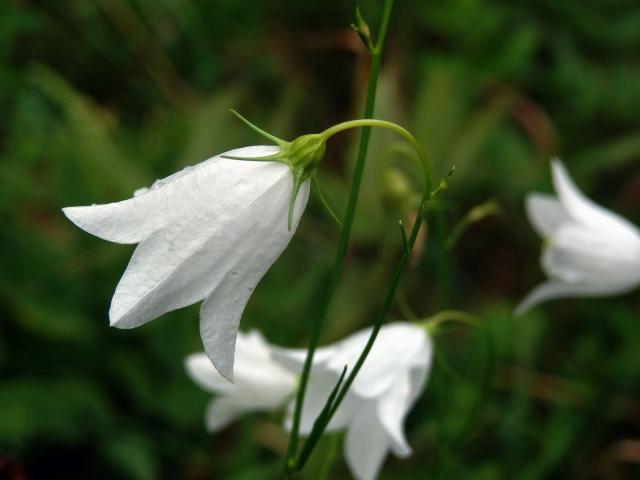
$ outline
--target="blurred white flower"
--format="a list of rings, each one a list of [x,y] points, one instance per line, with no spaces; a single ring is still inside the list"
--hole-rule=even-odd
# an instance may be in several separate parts
[[[296,376],[272,360],[270,347],[259,332],[254,330],[248,333],[238,332],[234,366],[235,381],[232,385],[216,371],[205,353],[195,353],[187,357],[185,361],[186,370],[193,381],[206,391],[219,395],[209,403],[206,414],[206,426],[211,431],[218,431],[243,413],[278,410],[292,394],[295,387]]]
[[[536,287],[520,304],[515,311],[516,315],[521,315],[536,305],[547,300],[563,297],[598,296],[619,294],[630,290],[640,283],[640,233],[636,227],[620,216],[597,205],[584,196],[573,183],[561,161],[556,159],[552,161],[553,182],[558,197],[535,193],[528,196],[526,201],[527,213],[532,225],[545,241],[545,246],[541,260],[542,267],[550,280]]]
[[[346,460],[353,475],[360,480],[375,479],[389,450],[399,457],[406,457],[412,453],[404,434],[404,420],[422,391],[431,366],[433,349],[432,340],[421,326],[403,322],[398,322],[383,326],[362,368],[328,426],[327,431],[347,430],[344,448]],[[336,384],[346,364],[350,369],[359,357],[371,332],[370,328],[358,332],[344,340],[316,351],[304,405],[300,430],[301,434],[308,434],[332,390]],[[282,363],[297,372],[301,371],[306,352],[301,350],[278,349],[273,353]]]
[[[306,169],[309,162],[303,157],[292,157],[289,153],[295,143],[281,142],[284,147],[256,146],[237,149],[209,159],[156,182],[150,188],[138,190],[132,199],[110,204],[63,208],[65,215],[79,227],[96,236],[117,243],[139,243],[115,291],[109,312],[111,325],[121,328],[137,327],[168,312],[204,300],[200,312],[200,330],[206,353],[223,377],[232,380],[234,351],[238,326],[244,308],[256,285],[286,247],[296,229],[307,202],[309,191],[309,179],[283,161],[299,161]],[[269,159],[279,156],[282,161],[241,161],[222,157],[227,156]],[[315,162],[323,151],[313,150]],[[288,213],[291,213],[292,228],[288,229]],[[297,195],[292,197],[295,179]],[[296,200],[290,211],[290,200]]]

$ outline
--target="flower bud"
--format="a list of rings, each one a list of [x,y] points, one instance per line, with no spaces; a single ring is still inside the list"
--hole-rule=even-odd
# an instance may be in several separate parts
[[[383,203],[389,210],[405,212],[414,208],[419,203],[420,195],[406,172],[396,167],[391,166],[386,168],[382,175],[381,184],[381,194]]]

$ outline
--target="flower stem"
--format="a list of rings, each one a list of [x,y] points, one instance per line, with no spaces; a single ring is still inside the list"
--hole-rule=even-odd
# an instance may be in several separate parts
[[[320,339],[320,334],[325,321],[329,306],[341,275],[350,238],[363,174],[370,136],[371,127],[365,127],[362,132],[359,147],[349,198],[333,266],[323,298],[319,312],[313,324],[307,354],[303,368],[297,393],[288,448],[285,460],[285,472],[291,472],[296,464],[295,458],[297,454],[300,424],[303,404],[314,355],[316,349]],[[376,92],[383,48],[394,0],[385,0],[377,41],[372,52],[372,61],[368,84],[364,114],[364,118],[372,119],[374,112]]]
[[[362,352],[344,383],[340,380],[334,391],[330,396],[323,412],[317,419],[307,440],[297,460],[293,464],[287,463],[289,471],[297,471],[303,468],[305,463],[308,459],[333,415],[342,401],[369,353],[387,314],[393,302],[399,282],[419,233],[428,201],[438,192],[432,189],[432,177],[430,165],[419,143],[406,129],[390,122],[374,119],[363,119],[343,122],[324,131],[320,135],[327,139],[335,134],[351,128],[367,128],[376,127],[388,129],[403,137],[413,148],[418,156],[424,171],[425,181],[424,193],[420,205],[418,214],[408,239],[402,225],[403,241],[403,253],[397,265],[386,295],[381,312],[377,318],[369,338]],[[305,368],[308,362],[309,369],[306,373],[307,378],[311,369],[312,355],[308,353],[305,363]],[[317,345],[318,337],[313,336],[313,350]],[[302,389],[305,370],[303,370],[300,387]],[[319,335],[319,330],[314,329],[313,334]],[[323,310],[327,307],[328,303],[323,303]],[[330,284],[331,288],[335,288],[335,284]],[[351,222],[354,217],[349,217]],[[338,279],[332,276],[332,280]]]
[[[411,133],[404,128],[394,123],[383,120],[366,118],[354,120],[346,121],[335,125],[327,129],[319,134],[326,139],[340,132],[353,128],[364,127],[363,131],[372,129],[370,127],[378,127],[387,129],[396,133],[409,143],[413,148],[420,158],[425,177],[425,187],[428,193],[431,194],[432,185],[433,184],[431,170],[427,161],[424,151],[419,143]]]
[[[457,322],[476,327],[480,326],[480,321],[477,316],[463,311],[453,310],[445,310],[439,312],[423,321],[422,324],[429,332],[434,332],[441,325],[447,322]]]
[[[365,346],[356,362],[350,372],[348,377],[343,381],[340,389],[335,396],[330,409],[323,419],[323,424],[317,427],[323,430],[327,426],[343,400],[370,352],[392,304],[403,272],[406,266],[420,229],[422,224],[424,210],[432,194],[431,190],[426,190],[422,198],[421,205],[421,210],[417,217],[408,240],[406,249],[403,249],[403,253],[398,262],[384,300],[383,306],[378,316]],[[298,461],[295,466],[295,470],[298,471],[302,469],[318,441],[320,437],[312,432]]]

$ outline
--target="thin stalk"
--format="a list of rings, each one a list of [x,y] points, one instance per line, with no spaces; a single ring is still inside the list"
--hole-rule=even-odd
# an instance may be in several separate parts
[[[314,355],[320,339],[320,334],[326,318],[329,306],[341,275],[350,238],[362,180],[370,136],[371,127],[365,127],[362,132],[349,198],[332,270],[327,284],[318,315],[313,324],[307,354],[301,375],[299,387],[297,391],[296,400],[288,449],[285,459],[285,472],[290,472],[295,466],[295,459],[298,449],[299,431],[303,404]],[[394,0],[385,0],[377,41],[372,53],[372,61],[368,84],[364,114],[364,118],[373,118],[376,92],[383,48]]]
[[[328,413],[324,419],[324,427],[326,427],[342,402],[354,380],[364,363],[375,342],[375,341],[394,300],[395,295],[403,272],[408,262],[412,249],[415,244],[418,234],[422,224],[424,209],[431,197],[431,190],[426,190],[421,202],[421,210],[417,217],[408,240],[408,248],[403,253],[398,262],[384,300],[382,309],[379,314],[373,327],[372,331],[362,352],[336,396]],[[309,439],[308,444],[305,444],[306,455],[301,457],[294,467],[296,471],[301,470],[315,447],[320,436],[314,436]]]
[[[338,453],[339,441],[339,436],[336,434],[329,436],[326,454],[321,465],[321,468],[317,476],[317,480],[328,480],[334,463]]]
[[[403,137],[414,149],[420,160],[424,173],[424,192],[417,217],[408,240],[403,228],[403,253],[392,279],[380,316],[364,349],[348,379],[350,385],[364,362],[373,344],[384,319],[390,308],[400,279],[417,238],[422,222],[426,206],[428,202],[436,192],[432,191],[432,175],[430,165],[422,148],[413,135],[402,127],[387,121],[372,119],[360,119],[340,123],[319,134],[325,137],[325,141],[337,133],[353,128],[367,128],[376,127],[388,129]],[[342,389],[339,383],[327,404],[331,406],[324,418],[318,418],[314,424],[313,430],[297,461],[294,455],[289,458],[289,451],[287,455],[286,471],[290,472],[300,470],[308,458],[333,414],[345,395],[348,387]],[[333,293],[339,277],[339,270],[333,270],[329,286],[323,299],[320,322],[314,323],[310,345],[300,379],[300,384],[296,400],[296,406],[305,399],[299,400],[302,389],[306,387],[310,373],[313,357],[319,338],[320,330],[325,318],[330,299],[327,295]],[[347,225],[351,226],[353,215],[346,217],[342,234]],[[341,256],[335,260],[341,269],[346,247]],[[294,422],[296,413],[297,408],[294,412]]]
[[[456,322],[466,324],[475,327],[480,326],[480,320],[477,316],[464,311],[454,310],[445,310],[439,312],[423,321],[422,325],[427,328],[430,332],[434,332],[441,324],[448,322]]]
[[[392,131],[399,135],[411,145],[420,158],[425,177],[425,186],[430,196],[433,181],[432,183],[432,173],[426,160],[426,156],[420,144],[411,133],[404,128],[394,123],[383,120],[365,118],[361,119],[347,121],[334,125],[319,134],[326,139],[340,132],[354,128],[363,127],[363,132],[368,131],[373,127],[378,127],[387,129]]]

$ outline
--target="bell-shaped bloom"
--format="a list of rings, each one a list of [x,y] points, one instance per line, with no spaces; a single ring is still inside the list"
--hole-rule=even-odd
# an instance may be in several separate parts
[[[528,216],[535,230],[543,237],[545,245],[540,264],[550,280],[535,288],[518,306],[515,313],[520,315],[536,305],[547,300],[564,297],[597,296],[613,295],[627,292],[640,283],[640,233],[635,226],[622,217],[594,203],[583,195],[572,181],[560,160],[552,160],[553,183],[557,196],[534,193],[527,196],[526,207]]]
[[[404,433],[404,420],[423,390],[432,362],[433,345],[424,328],[410,323],[398,322],[383,326],[366,360],[345,397],[328,426],[327,431],[346,430],[344,449],[346,461],[353,475],[360,480],[375,479],[388,452],[392,451],[397,457],[406,457],[412,453]],[[370,328],[358,332],[342,341],[317,350],[315,356],[304,404],[300,430],[301,434],[308,434],[340,376],[345,365],[349,368],[353,366],[363,350],[371,332]],[[277,350],[275,355],[284,364],[296,371],[301,371],[306,352],[298,350]]]
[[[194,382],[208,392],[217,394],[216,398],[210,401],[206,414],[206,426],[211,431],[218,431],[243,413],[276,410],[283,406],[294,392],[296,376],[273,360],[270,347],[259,332],[253,331],[247,333],[239,332],[235,352],[235,381],[232,385],[216,371],[205,353],[195,353],[186,357],[185,364],[187,372]]]
[[[297,194],[293,196],[295,176],[287,163],[268,161],[241,161],[223,157],[258,158],[263,160],[280,155],[280,147],[252,146],[231,151],[214,157],[154,183],[150,188],[137,191],[134,197],[122,202],[62,209],[66,216],[79,227],[96,236],[109,241],[127,244],[138,243],[124,274],[116,288],[109,312],[111,326],[122,328],[137,327],[166,313],[203,300],[200,311],[200,331],[206,353],[222,376],[232,381],[235,343],[240,317],[251,294],[262,277],[288,245],[307,203],[309,188],[309,180],[296,181]],[[288,229],[289,214],[292,225]]]

